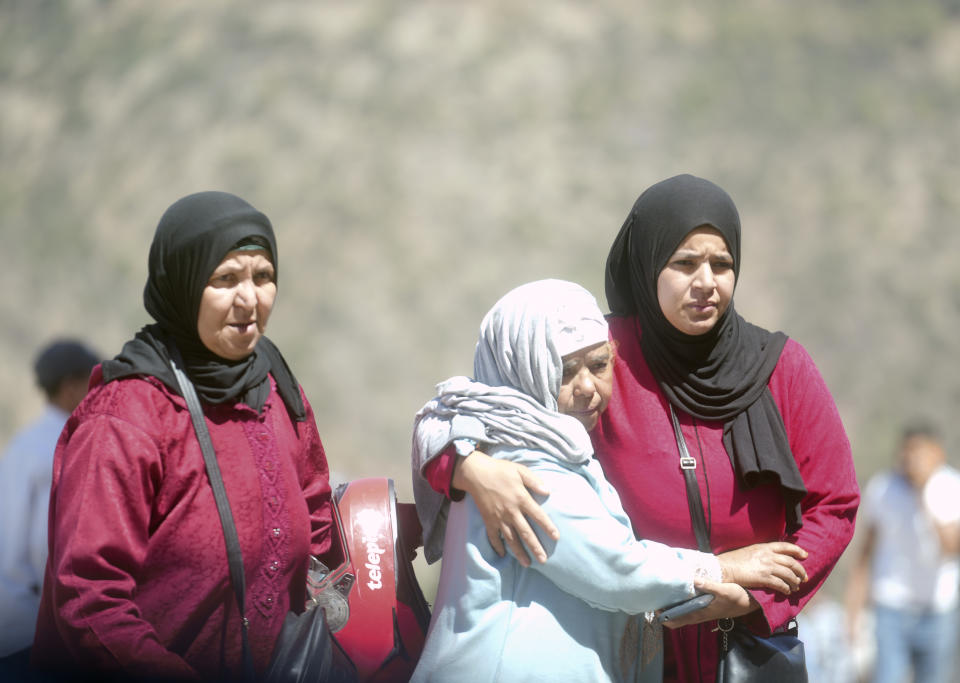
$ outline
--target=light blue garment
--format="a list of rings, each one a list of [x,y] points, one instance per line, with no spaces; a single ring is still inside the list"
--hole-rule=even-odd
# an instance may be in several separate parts
[[[559,542],[541,538],[549,559],[524,569],[512,554],[500,559],[490,546],[480,513],[470,497],[450,505],[443,551],[442,571],[427,642],[412,681],[516,682],[521,681],[661,681],[662,654],[656,625],[649,625],[643,613],[692,597],[694,572],[717,565],[715,557],[695,551],[671,548],[660,543],[636,540],[616,492],[606,480],[598,462],[592,458],[578,463],[558,460],[535,450],[505,449],[490,454],[529,466],[552,492],[540,502],[561,533]]]
[[[48,403],[40,416],[12,439],[0,461],[0,658],[32,645],[33,640],[47,555],[47,519],[54,453],[59,436],[68,417],[67,413]]]
[[[914,611],[876,606],[874,613],[875,621],[876,655],[873,678],[873,683],[901,683],[912,680],[922,683],[950,683],[955,677],[957,658],[958,614],[955,610],[946,612]]]

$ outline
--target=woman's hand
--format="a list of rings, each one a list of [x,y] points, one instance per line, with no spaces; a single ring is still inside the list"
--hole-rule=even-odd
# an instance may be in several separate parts
[[[688,625],[725,618],[735,618],[749,613],[759,608],[759,604],[747,590],[738,584],[730,583],[716,583],[708,581],[697,581],[694,586],[698,592],[712,593],[716,598],[706,607],[690,614],[667,621],[664,625],[669,628],[678,628]]]
[[[541,528],[554,540],[559,538],[558,530],[531,495],[549,496],[549,492],[540,479],[525,466],[493,458],[476,450],[456,465],[453,478],[453,486],[466,492],[473,498],[485,523],[488,538],[494,550],[501,556],[506,554],[505,542],[524,567],[531,565],[527,550],[541,563],[546,562],[547,556],[531,526],[531,521]]]
[[[802,582],[807,580],[807,574],[800,561],[808,556],[807,552],[795,544],[784,542],[770,542],[751,545],[718,555],[724,582],[734,583],[747,588],[765,588],[774,590],[787,595],[797,590]]]

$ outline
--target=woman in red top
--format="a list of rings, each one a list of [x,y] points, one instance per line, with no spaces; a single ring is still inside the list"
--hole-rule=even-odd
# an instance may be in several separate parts
[[[620,496],[638,536],[677,546],[697,548],[670,413],[672,404],[693,458],[713,553],[762,542],[788,539],[810,552],[804,564],[809,579],[789,596],[762,589],[747,590],[732,584],[704,586],[718,596],[706,609],[675,621],[665,636],[665,681],[715,681],[719,653],[717,618],[734,617],[761,635],[786,626],[823,583],[852,537],[859,496],[850,446],[833,399],[810,357],[799,343],[746,322],[733,308],[733,293],[740,267],[740,224],[737,209],[725,191],[707,180],[684,174],[657,183],[639,196],[613,245],[607,262],[606,293],[611,310],[610,333],[618,348],[612,399],[591,433],[598,460]],[[494,547],[523,542],[538,560],[543,552],[523,515],[553,532],[524,487],[542,488],[530,472],[491,462],[476,450],[453,468],[450,482],[477,498]],[[435,465],[431,482],[440,489],[443,465]]]
[[[179,199],[161,217],[151,248],[143,303],[156,322],[143,328],[116,357],[94,370],[89,394],[68,421],[56,451],[50,509],[48,560],[32,665],[93,679],[237,680],[243,672],[241,621],[246,616],[255,670],[264,671],[288,609],[304,604],[308,555],[326,558],[331,549],[331,496],[327,463],[309,403],[277,348],[263,334],[277,293],[277,248],[270,220],[239,197],[221,192],[202,192]],[[240,616],[229,574],[223,532],[190,415],[168,361],[177,355],[199,394],[237,528],[245,570],[246,614]]]

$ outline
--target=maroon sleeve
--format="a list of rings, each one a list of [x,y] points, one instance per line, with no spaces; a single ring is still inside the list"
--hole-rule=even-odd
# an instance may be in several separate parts
[[[856,514],[860,498],[850,444],[833,397],[809,355],[798,343],[789,340],[770,382],[770,389],[781,411],[792,451],[807,490],[801,505],[803,526],[790,540],[808,551],[809,556],[803,563],[809,578],[796,594],[788,596],[766,590],[751,591],[760,604],[766,624],[753,624],[761,628],[777,628],[798,614],[827,578],[852,538]]]
[[[303,425],[304,432],[301,438],[305,455],[304,461],[306,466],[302,469],[301,484],[310,515],[311,531],[310,553],[321,559],[329,567],[336,567],[340,562],[340,558],[329,556],[335,551],[332,541],[333,514],[332,509],[332,494],[329,479],[329,469],[325,452],[316,425],[315,417],[309,402],[303,397],[307,415]]]
[[[58,459],[62,466],[56,481],[51,509],[83,511],[76,515],[51,514],[49,533],[58,542],[51,547],[46,578],[54,624],[60,640],[81,667],[110,671],[148,671],[159,679],[183,680],[198,679],[198,673],[179,656],[164,647],[153,626],[144,619],[133,599],[136,588],[135,579],[147,555],[151,506],[162,470],[157,443],[136,426],[113,417],[98,416],[80,424],[68,441],[62,441]]]
[[[452,445],[448,445],[440,454],[428,462],[424,469],[424,475],[431,487],[436,491],[451,500],[456,501],[462,500],[465,494],[453,486],[452,482],[458,458]]]

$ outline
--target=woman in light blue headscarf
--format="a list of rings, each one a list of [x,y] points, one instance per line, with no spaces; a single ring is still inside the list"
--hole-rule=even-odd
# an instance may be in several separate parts
[[[577,284],[546,279],[521,286],[503,296],[483,319],[475,354],[474,379],[454,377],[438,385],[438,393],[416,416],[413,455],[415,492],[429,562],[442,552],[443,564],[432,622],[413,681],[616,680],[660,681],[662,674],[660,632],[651,612],[696,595],[695,581],[725,579],[765,586],[772,583],[758,572],[749,578],[730,570],[725,558],[636,539],[618,497],[595,460],[588,433],[610,398],[615,350],[608,341],[607,324],[592,295]],[[453,503],[432,489],[420,472],[429,455],[460,439],[484,443],[490,456],[529,466],[551,491],[539,501],[560,532],[559,539],[541,538],[548,559],[526,567],[511,552],[501,558],[488,542],[486,526],[471,496]]]

